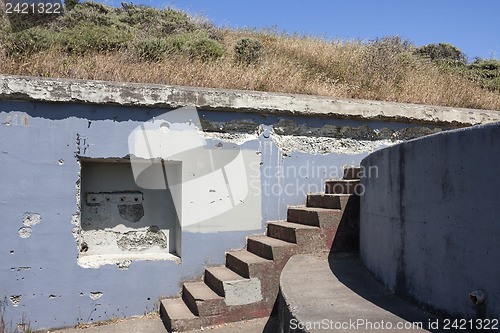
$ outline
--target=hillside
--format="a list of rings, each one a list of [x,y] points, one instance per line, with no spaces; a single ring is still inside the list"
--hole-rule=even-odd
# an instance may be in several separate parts
[[[215,27],[205,19],[189,17],[186,13],[170,9],[157,9],[125,3],[116,8],[90,2],[83,3],[67,0],[65,11],[61,15],[5,14],[4,9],[0,18],[0,73],[21,75],[166,84],[307,94],[486,109],[500,110],[500,60],[476,60],[469,64],[464,54],[454,46],[447,44],[430,45],[419,48],[397,36],[387,37],[372,41],[346,40],[328,40],[310,36],[292,35],[272,29],[250,30],[238,30]]]

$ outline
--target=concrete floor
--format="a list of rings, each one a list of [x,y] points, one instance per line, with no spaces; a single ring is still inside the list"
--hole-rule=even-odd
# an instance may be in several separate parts
[[[296,255],[289,260],[281,274],[280,287],[287,311],[279,314],[285,316],[283,321],[290,321],[290,328],[296,328],[299,324],[306,327],[306,331],[311,333],[320,332],[400,332],[455,332],[456,330],[446,330],[443,326],[443,319],[435,316],[425,311],[404,299],[399,297],[379,283],[363,265],[358,257],[357,253],[341,253],[337,254],[314,254]],[[431,324],[437,320],[441,320],[436,328]]]
[[[94,326],[86,328],[71,328],[49,331],[44,330],[39,332],[62,333],[120,333],[124,332],[139,333],[167,333],[160,316],[155,316],[151,318],[144,317],[138,318],[124,319],[117,323],[109,324],[101,326]],[[189,331],[188,333],[210,332],[219,333],[274,333],[278,331],[278,323],[276,318],[260,318],[257,319],[233,323],[215,327],[207,327],[199,330]]]

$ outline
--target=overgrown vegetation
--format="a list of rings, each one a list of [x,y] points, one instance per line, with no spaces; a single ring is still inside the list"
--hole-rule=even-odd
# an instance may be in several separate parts
[[[464,53],[453,45],[441,43],[417,47],[397,36],[382,38],[372,41],[327,40],[310,36],[292,35],[272,29],[254,30],[235,30],[218,28],[201,18],[194,18],[181,11],[170,9],[157,9],[125,3],[115,8],[92,2],[80,3],[76,0],[65,0],[66,10],[61,16],[37,17],[30,21],[3,15],[0,19],[0,73],[11,74],[140,82],[270,91],[441,105],[500,110],[500,59],[477,59],[469,64]]]
[[[235,54],[235,58],[237,62],[248,64],[257,63],[261,59],[264,50],[264,46],[262,42],[256,39],[252,38],[245,37],[239,39],[236,43],[234,47]]]
[[[5,316],[6,308],[8,304],[8,300],[6,295],[2,298],[4,299],[0,298],[0,333],[30,333],[34,332],[31,327],[31,323],[23,313],[19,323],[15,324],[11,320],[7,322]]]

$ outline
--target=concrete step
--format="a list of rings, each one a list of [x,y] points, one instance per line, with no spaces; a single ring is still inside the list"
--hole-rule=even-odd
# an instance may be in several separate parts
[[[338,225],[342,216],[342,211],[339,209],[330,209],[320,208],[301,206],[289,206],[287,213],[287,221],[290,222],[302,224],[324,228],[333,225]]]
[[[205,283],[209,286],[220,296],[224,296],[225,292],[224,283],[231,281],[245,280],[245,278],[225,266],[217,266],[215,267],[209,267],[205,269],[205,274],[204,279]]]
[[[281,259],[285,253],[292,251],[296,248],[296,244],[273,238],[263,235],[255,235],[247,237],[247,250],[262,257],[270,260],[274,260]]]
[[[311,207],[331,209],[341,209],[341,195],[337,194],[316,193],[312,193],[307,195],[306,200],[306,206]]]
[[[232,318],[223,313],[211,316],[203,317],[197,316],[192,313],[184,301],[180,298],[173,299],[162,299],[160,302],[160,313],[163,321],[166,327],[169,332],[182,332],[198,330],[202,327],[211,326],[225,323]],[[241,319],[235,316],[236,321]]]
[[[348,167],[344,167],[344,172],[343,179],[351,180],[354,179],[360,179],[360,166],[346,166]]]
[[[171,299],[162,299],[160,302],[160,313],[165,324],[170,332],[174,330],[180,331],[184,331],[195,328],[199,327],[197,324],[197,317],[188,307],[184,301],[180,298],[175,298]]]
[[[319,236],[321,229],[318,227],[308,225],[295,223],[284,221],[275,221],[267,223],[267,235],[270,237],[275,238],[300,245],[304,245],[312,242]]]
[[[329,179],[331,180],[326,180],[325,185],[325,193],[330,194],[361,194],[360,180],[353,180],[339,179],[341,180]]]
[[[354,194],[335,194],[317,193],[307,194],[306,203],[306,207],[318,208],[333,209],[339,209],[344,210],[346,207],[349,201],[353,201],[360,198]]]
[[[183,289],[182,298],[194,314],[202,317],[225,313],[226,308],[224,302],[224,298],[218,295],[208,286],[203,282],[187,282],[183,284]]]
[[[268,260],[246,250],[239,250],[237,251],[228,251],[226,255],[226,266],[233,271],[246,278],[249,278],[257,276],[261,276],[263,271],[267,269],[272,263],[272,261]]]

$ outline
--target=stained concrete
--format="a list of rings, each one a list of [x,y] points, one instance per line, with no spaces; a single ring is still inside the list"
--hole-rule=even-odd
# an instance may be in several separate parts
[[[182,281],[200,280],[205,266],[223,265],[226,250],[244,248],[247,235],[265,232],[265,221],[285,220],[288,205],[301,205],[307,192],[323,192],[325,179],[342,177],[343,165],[356,165],[372,151],[395,143],[391,134],[407,129],[419,133],[492,120],[496,114],[486,111],[449,109],[390,103],[326,99],[317,97],[133,84],[18,77],[0,75],[0,164],[4,177],[0,177],[0,208],[3,224],[0,240],[0,283],[6,294],[5,319],[16,322],[27,313],[34,328],[60,327],[118,317],[139,315],[156,308],[158,298],[179,295]],[[249,193],[235,209],[203,220],[203,209],[187,210],[199,222],[162,229],[160,225],[144,222],[148,215],[148,198],[144,189],[128,188],[137,195],[144,194],[143,215],[139,207],[115,208],[114,215],[120,223],[115,223],[119,237],[109,234],[115,242],[129,232],[134,250],[110,260],[105,255],[95,254],[92,264],[82,262],[93,248],[92,244],[79,241],[84,233],[98,242],[107,240],[100,230],[84,229],[79,218],[89,193],[106,195],[123,191],[115,188],[90,190],[82,189],[82,161],[117,163],[130,158],[129,135],[140,126],[152,123],[175,107],[188,105],[203,106],[196,112],[205,125],[197,133],[213,149],[236,146],[249,165],[245,165],[252,180]],[[161,254],[161,246],[144,250],[136,245],[145,240],[149,227],[157,225],[169,239],[173,234],[182,236],[169,241],[169,251]],[[189,197],[208,208],[222,198],[220,188],[209,188],[203,193],[194,185],[183,197],[189,205]],[[300,126],[303,135],[286,133],[292,128],[279,125],[285,123]],[[100,292],[101,298],[93,300],[88,295]],[[197,178],[184,168],[186,177]],[[32,267],[26,271],[18,267]]]
[[[226,305],[230,306],[237,305],[243,305],[261,301],[262,300],[261,283],[260,279],[256,278],[250,278],[250,279],[230,281],[223,281],[223,285],[225,300]]]
[[[110,188],[82,189],[81,161],[91,160],[95,163],[122,164],[129,153],[128,136],[139,125],[165,113],[165,109],[28,102],[0,101],[0,164],[8,177],[0,177],[0,209],[5,222],[3,231],[0,235],[0,260],[5,264],[0,270],[0,282],[7,294],[6,320],[18,321],[24,313],[28,313],[34,329],[76,325],[81,322],[99,321],[111,316],[134,316],[153,309],[159,297],[176,296],[181,290],[181,282],[187,280],[201,280],[205,265],[224,265],[224,254],[227,250],[244,248],[247,235],[265,232],[265,221],[285,219],[287,206],[303,204],[306,192],[322,192],[326,178],[340,177],[344,164],[358,164],[369,152],[315,154],[293,151],[284,154],[274,142],[271,131],[259,131],[253,134],[243,133],[251,138],[241,142],[239,149],[245,159],[251,162],[247,170],[256,181],[249,184],[250,194],[239,206],[242,210],[231,211],[174,231],[182,236],[175,239],[175,248],[181,247],[181,253],[157,253],[161,248],[139,251],[127,251],[126,256],[115,252],[113,259],[100,254],[89,256],[93,244],[78,241],[84,234],[97,242],[108,239],[97,234],[106,231],[82,227],[78,217],[83,205],[87,203],[88,193],[102,194],[125,190],[143,194],[144,217],[135,222],[122,218],[116,203],[114,215],[120,223],[114,224],[122,236],[112,235],[114,243],[123,236],[123,232],[140,231],[145,233],[150,225],[142,224],[148,213],[146,193],[144,189],[131,188],[119,189],[108,178],[95,181]],[[271,129],[280,117],[198,110],[200,117],[212,122],[229,122],[233,119],[251,118],[260,128]],[[312,126],[320,127],[323,122],[348,126],[363,126],[359,122],[334,119],[302,119],[294,116],[293,121],[299,124],[307,121]],[[234,144],[212,134],[231,136],[238,133],[202,132],[209,146]],[[215,188],[209,188],[217,192],[196,193],[195,199],[209,205],[220,192]],[[371,126],[378,128],[387,127],[396,130],[410,126],[406,124],[374,122]],[[29,238],[19,238],[19,228],[32,228]],[[7,299],[12,296],[23,296],[16,307]],[[93,301],[88,295],[92,292],[102,292],[102,297]],[[31,270],[10,270],[14,267],[31,267]],[[36,220],[39,214],[40,222],[29,227],[25,226]],[[192,215],[203,211],[191,210]]]
[[[362,178],[362,184],[365,188],[365,195],[361,197],[360,238],[361,257],[366,266],[388,287],[398,293],[406,295],[433,309],[441,311],[452,317],[467,319],[485,318],[500,320],[500,269],[498,264],[500,257],[500,226],[499,222],[500,210],[498,195],[500,184],[500,122],[441,133],[376,151],[361,162],[362,168],[377,168],[378,174]],[[486,293],[488,300],[482,306],[471,303],[471,294],[478,291]]]
[[[112,104],[132,106],[175,108],[191,105],[201,109],[209,110],[266,113],[278,115],[298,115],[312,117],[334,117],[374,121],[378,120],[385,121],[414,122],[460,126],[476,125],[500,120],[500,114],[496,111],[478,110],[387,102],[332,98],[314,96],[205,88],[170,86],[147,84],[44,78],[7,75],[0,75],[0,99],[32,101],[48,101],[67,103]]]

